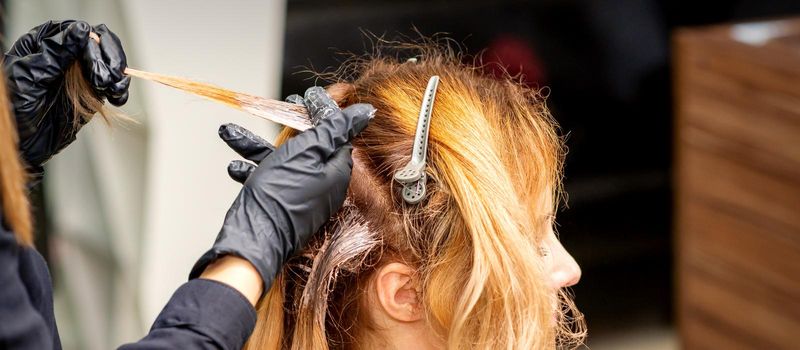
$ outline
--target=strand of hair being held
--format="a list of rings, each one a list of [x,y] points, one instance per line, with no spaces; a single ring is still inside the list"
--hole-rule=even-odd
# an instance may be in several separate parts
[[[304,106],[297,104],[274,100],[226,89],[210,84],[179,77],[159,74],[130,68],[126,68],[124,73],[129,76],[152,81],[193,94],[224,105],[244,111],[252,115],[298,130],[305,130],[311,127],[312,123]],[[107,123],[114,119],[128,119],[120,113],[115,112],[105,105],[103,100],[94,93],[89,84],[83,77],[80,65],[76,62],[66,71],[66,91],[70,102],[74,107],[74,123],[86,123],[96,114],[100,114]],[[89,37],[99,43],[101,39],[97,34],[92,32]]]
[[[225,89],[211,84],[199,82],[184,78],[153,73],[130,68],[126,68],[125,74],[138,78],[152,81],[196,95],[246,112],[252,115],[298,130],[305,130],[313,126],[305,107],[297,104],[274,100]]]

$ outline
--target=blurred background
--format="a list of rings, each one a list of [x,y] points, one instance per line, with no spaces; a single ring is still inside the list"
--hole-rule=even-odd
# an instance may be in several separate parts
[[[521,73],[526,84],[549,88],[549,106],[562,127],[569,150],[564,174],[568,199],[558,217],[560,237],[582,267],[583,279],[574,289],[577,306],[585,313],[589,327],[588,346],[594,349],[792,349],[792,335],[800,330],[800,117],[800,21],[773,21],[800,15],[800,2],[793,0],[689,1],[645,0],[417,1],[394,0],[348,1],[291,0],[285,1],[230,0],[223,2],[136,0],[3,0],[4,44],[48,19],[74,18],[106,24],[122,38],[131,67],[193,78],[275,99],[301,91],[316,82],[305,70],[330,71],[345,59],[339,52],[363,53],[372,49],[367,33],[392,38],[442,33],[458,42],[466,53],[477,54],[514,74]],[[224,171],[233,154],[215,137],[218,124],[235,121],[271,138],[278,127],[203,100],[147,82],[135,81],[125,111],[142,123],[111,128],[94,122],[78,137],[78,143],[49,164],[48,172],[60,172],[37,190],[38,247],[49,260],[56,288],[57,317],[65,349],[106,349],[142,336],[171,294],[184,281],[193,262],[211,243],[238,188]]]

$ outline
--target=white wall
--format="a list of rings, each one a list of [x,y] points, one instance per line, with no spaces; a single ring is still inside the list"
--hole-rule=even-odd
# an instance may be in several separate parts
[[[185,281],[195,259],[210,246],[239,187],[226,176],[226,164],[237,156],[218,139],[216,132],[221,123],[238,122],[271,139],[278,130],[275,126],[237,111],[149,82],[133,80],[130,101],[122,110],[140,121],[139,125],[116,126],[111,130],[96,122],[90,123],[80,134],[76,143],[48,164],[46,186],[48,210],[53,229],[52,249],[56,258],[51,268],[56,280],[56,312],[65,349],[107,349],[142,336],[174,290]],[[278,98],[286,0],[260,1],[256,0],[201,1],[193,0],[9,0],[7,4],[7,37],[11,40],[47,19],[80,18],[93,23],[105,23],[122,38],[131,67],[167,74],[190,77],[258,95]]]

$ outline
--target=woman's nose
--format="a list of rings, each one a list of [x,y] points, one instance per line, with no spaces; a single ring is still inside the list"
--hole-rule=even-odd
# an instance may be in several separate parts
[[[575,260],[557,240],[552,246],[553,264],[550,271],[551,277],[551,283],[552,287],[558,289],[572,286],[578,283],[581,277],[582,272],[579,266]]]

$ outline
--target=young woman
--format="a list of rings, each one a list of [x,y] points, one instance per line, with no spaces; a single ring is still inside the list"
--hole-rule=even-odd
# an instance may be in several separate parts
[[[501,79],[486,76],[448,51],[422,47],[415,60],[405,61],[387,56],[368,57],[345,67],[348,74],[327,90],[342,106],[368,102],[378,110],[369,128],[353,140],[354,173],[345,206],[314,235],[307,249],[287,263],[278,279],[259,306],[259,321],[246,349],[542,349],[578,347],[585,333],[582,318],[563,289],[579,282],[580,269],[556,238],[553,227],[560,194],[563,145],[539,91],[522,86],[509,77]],[[426,193],[422,201],[412,205],[402,198],[403,185],[392,177],[411,160],[425,87],[432,76],[440,77],[429,122],[426,170]],[[294,132],[286,129],[280,137],[287,140]]]

